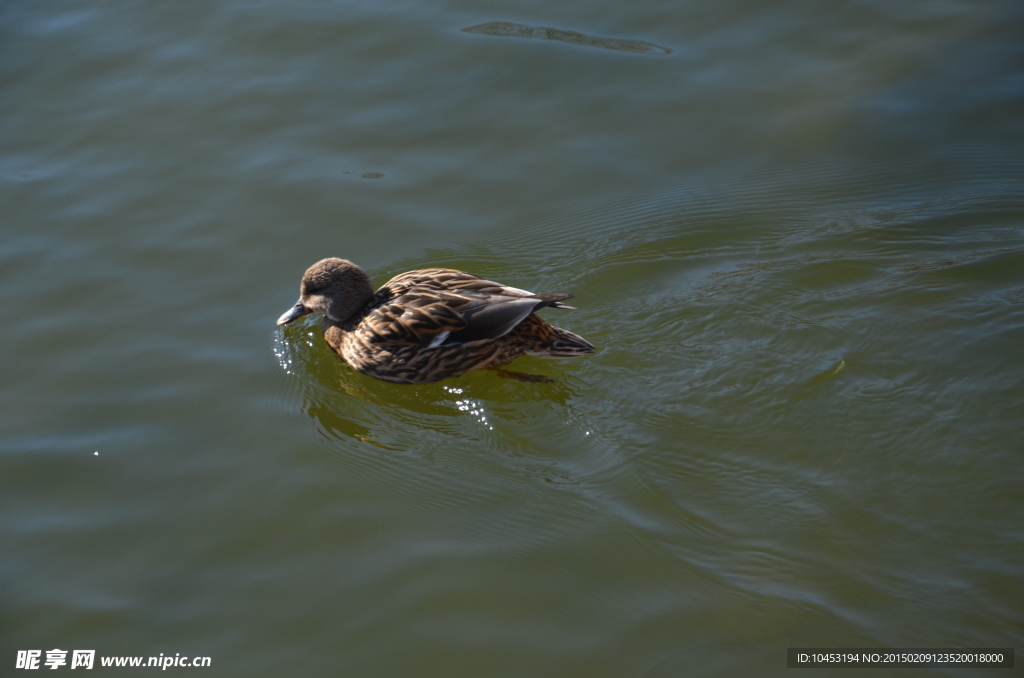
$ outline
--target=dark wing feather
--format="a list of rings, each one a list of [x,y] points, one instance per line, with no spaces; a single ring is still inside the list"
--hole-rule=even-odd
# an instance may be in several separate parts
[[[451,343],[498,338],[508,333],[539,306],[543,304],[543,300],[537,298],[521,297],[491,296],[475,299],[460,312],[466,323],[464,328],[451,334],[444,343]]]

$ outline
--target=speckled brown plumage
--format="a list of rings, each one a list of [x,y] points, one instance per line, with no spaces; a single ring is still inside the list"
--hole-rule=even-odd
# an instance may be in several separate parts
[[[580,336],[550,325],[533,313],[544,307],[572,309],[561,302],[575,295],[567,293],[540,295],[495,283],[454,269],[426,269],[399,274],[374,293],[365,272],[347,260],[331,258],[316,263],[307,270],[301,284],[299,302],[279,319],[278,324],[286,324],[308,312],[323,314],[324,340],[353,368],[380,379],[400,383],[425,383],[463,374],[471,370],[502,365],[524,354],[552,357],[574,357],[594,352],[594,347]]]

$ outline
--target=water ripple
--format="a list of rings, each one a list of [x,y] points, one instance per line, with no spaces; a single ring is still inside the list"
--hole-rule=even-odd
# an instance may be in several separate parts
[[[591,36],[578,32],[546,27],[538,27],[504,21],[494,21],[463,28],[463,32],[503,37],[530,38],[564,42],[571,44],[627,52],[636,54],[667,55],[671,53],[672,49],[643,41],[632,39],[606,38]]]

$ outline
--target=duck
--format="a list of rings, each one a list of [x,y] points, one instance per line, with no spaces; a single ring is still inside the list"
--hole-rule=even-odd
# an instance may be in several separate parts
[[[347,364],[358,371],[385,381],[402,384],[430,383],[486,367],[525,381],[547,381],[543,377],[503,371],[500,367],[525,354],[555,358],[572,358],[595,352],[595,347],[581,336],[552,325],[534,313],[545,308],[575,310],[562,302],[575,296],[571,293],[539,294],[493,282],[459,270],[443,268],[433,268],[410,271],[397,275],[375,291],[367,274],[358,265],[341,258],[326,258],[308,267],[301,280],[299,301],[279,318],[276,325],[286,325],[307,314],[321,314],[324,340]]]

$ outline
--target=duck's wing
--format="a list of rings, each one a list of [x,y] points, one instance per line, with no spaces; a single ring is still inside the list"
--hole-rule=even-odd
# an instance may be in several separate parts
[[[532,312],[546,306],[570,308],[559,302],[574,295],[568,294],[535,295],[527,291],[502,285],[451,269],[429,269],[402,274],[385,284],[375,297],[375,307],[361,323],[373,332],[380,343],[412,345],[427,347],[502,337],[509,332]]]

